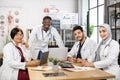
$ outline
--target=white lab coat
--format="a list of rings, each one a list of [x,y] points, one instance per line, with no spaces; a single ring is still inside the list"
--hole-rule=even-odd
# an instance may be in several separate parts
[[[92,56],[94,56],[94,51],[97,45],[94,41],[87,37],[81,49],[81,55],[82,59],[86,59],[90,62],[92,62],[94,60]],[[76,57],[78,52],[79,46],[79,41],[75,42],[75,43],[72,48],[70,52],[68,53],[68,57]]]
[[[3,52],[3,64],[0,68],[0,80],[17,80],[18,76],[18,72],[20,68],[21,69],[25,70],[25,62],[21,62],[21,58],[20,54],[18,50],[11,41],[10,43],[9,43],[4,47]],[[20,46],[24,54],[24,56],[26,60],[26,61],[30,61],[31,60],[31,56],[29,52],[31,51],[24,51],[24,48],[21,46]]]
[[[106,44],[102,45],[101,47],[96,50],[99,51],[100,57],[100,61],[98,61],[94,62],[95,67],[97,68],[101,68],[105,71],[109,73],[114,74],[116,77],[116,79],[107,79],[110,80],[120,80],[120,68],[118,64],[118,58],[119,50],[119,46],[118,42],[117,42],[114,40],[111,41],[111,39],[107,41]]]
[[[64,47],[64,46],[63,42],[58,32],[54,27],[50,26],[50,28],[46,33],[42,28],[42,26],[38,26],[34,28],[33,27],[32,33],[31,31],[30,37],[28,42],[32,53],[33,59],[36,59],[38,54],[38,51],[41,50],[43,52],[47,52],[48,50],[48,46],[49,42],[53,40],[53,37],[55,39],[59,47]]]

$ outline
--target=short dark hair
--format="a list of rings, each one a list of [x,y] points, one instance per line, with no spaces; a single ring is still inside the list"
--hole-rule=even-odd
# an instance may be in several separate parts
[[[52,20],[53,19],[49,16],[45,16],[43,19],[43,21],[46,19]]]
[[[22,29],[21,29],[17,27],[16,27],[12,29],[10,35],[13,40],[15,36],[19,31],[23,34],[23,33]]]
[[[81,26],[77,25],[73,28],[73,32],[76,30],[81,30],[83,33],[83,28]]]

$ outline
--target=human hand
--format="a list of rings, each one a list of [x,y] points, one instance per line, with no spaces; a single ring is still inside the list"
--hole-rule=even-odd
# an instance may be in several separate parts
[[[22,46],[23,44],[26,48],[30,48],[29,47],[28,43],[23,40],[22,41]]]
[[[38,66],[40,64],[40,60],[33,60],[33,65]]]
[[[82,62],[82,66],[90,67],[94,67],[94,64],[91,62],[86,61],[88,60],[83,60]]]
[[[76,58],[70,57],[68,57],[68,61],[75,63],[77,61]]]
[[[34,66],[38,66],[40,62],[39,60],[34,60],[26,62],[26,67]]]
[[[82,61],[82,59],[78,58],[77,59],[77,63],[81,63]]]

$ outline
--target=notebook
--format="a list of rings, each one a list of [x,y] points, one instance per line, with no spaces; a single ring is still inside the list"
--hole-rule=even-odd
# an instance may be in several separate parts
[[[49,52],[46,52],[42,53],[42,55],[40,61],[40,65],[46,64],[48,60],[48,58]]]
[[[55,58],[62,61],[67,60],[67,58],[68,48],[66,47],[64,48],[49,48],[49,57]]]

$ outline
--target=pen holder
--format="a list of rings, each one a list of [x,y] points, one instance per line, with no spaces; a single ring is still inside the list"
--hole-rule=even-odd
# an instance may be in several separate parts
[[[57,60],[59,59],[49,58],[49,63],[51,62],[52,64],[52,69],[54,73],[58,73],[59,69],[59,65],[57,64],[61,61]],[[47,64],[49,65],[51,64]]]
[[[48,66],[52,67],[53,65],[53,63],[48,61]]]
[[[59,71],[59,65],[54,65],[53,64],[52,69],[54,73],[58,73]]]

